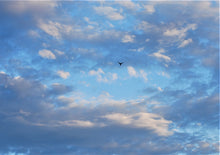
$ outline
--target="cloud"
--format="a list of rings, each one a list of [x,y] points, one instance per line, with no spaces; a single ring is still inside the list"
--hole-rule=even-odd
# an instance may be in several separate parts
[[[167,29],[163,34],[163,35],[171,37],[175,37],[176,36],[180,38],[181,38],[185,37],[188,30],[194,30],[198,27],[197,26],[196,24],[188,24],[187,27],[179,29],[174,28],[172,29]]]
[[[125,2],[102,2],[101,6],[111,6],[113,14],[99,13],[94,9],[100,2],[92,3],[88,5],[83,2],[70,2],[68,6],[62,2],[54,2],[54,6],[50,6],[49,2],[7,2],[1,3],[0,8],[1,23],[0,28],[2,50],[7,52],[1,52],[0,73],[0,118],[1,129],[0,154],[80,154],[121,154],[218,154],[219,150],[218,136],[219,118],[219,62],[219,38],[218,33],[219,5],[218,1],[206,2],[147,2],[127,1]],[[62,80],[57,74],[60,69],[63,75],[69,80]],[[43,52],[44,58],[39,54],[39,50],[47,50],[51,52]],[[122,67],[117,66],[117,61],[126,62]],[[72,81],[76,84],[76,89],[71,85]],[[71,76],[64,75],[70,71]],[[155,59],[161,60],[160,64]],[[105,84],[98,82],[110,82]],[[149,6],[144,9],[143,5]],[[137,5],[143,7],[138,9]],[[54,61],[45,61],[50,59]]]
[[[128,42],[133,43],[134,41],[135,35],[126,35],[122,38],[122,42],[125,43],[130,43]]]
[[[42,2],[44,1],[25,1],[27,2],[19,1],[15,1],[6,3],[6,4],[5,8],[6,6],[7,11],[9,11],[16,14],[21,14],[29,12],[38,13],[38,14],[47,13],[51,11],[58,6],[57,2],[50,0],[48,1],[47,2],[47,3]]]
[[[127,1],[124,0],[122,1],[115,1],[115,3],[120,4],[120,5],[132,10],[137,9],[140,7],[139,4],[136,4],[130,0],[125,0]]]
[[[138,52],[140,52],[144,50],[144,47],[141,47],[137,49],[129,49],[129,51]]]
[[[140,70],[140,74],[139,72],[140,75],[138,76],[142,77],[145,81],[148,81],[147,74],[144,70]]]
[[[65,71],[60,70],[58,71],[57,72],[57,73],[61,78],[66,79],[70,76],[70,73],[69,72],[65,72]]]
[[[100,82],[106,82],[104,83],[109,82],[119,79],[118,78],[118,77],[116,73],[108,73],[110,72],[106,73],[100,68],[96,71],[95,70],[91,70],[89,71],[89,75],[94,76],[98,77],[97,78],[97,81]]]
[[[139,77],[144,79],[144,81],[148,81],[147,74],[144,70],[140,70],[138,73],[132,66],[129,66],[127,67],[128,73],[131,77]]]
[[[55,82],[51,87],[45,86],[38,82],[25,79],[19,77],[15,78],[11,77],[5,73],[0,73],[0,98],[1,102],[0,107],[0,114],[1,118],[0,123],[4,126],[3,130],[0,134],[4,143],[0,143],[1,150],[5,155],[9,149],[8,146],[13,145],[13,151],[17,153],[21,153],[19,148],[23,147],[23,152],[28,151],[32,154],[41,152],[42,153],[74,153],[78,151],[98,154],[101,152],[132,152],[136,153],[141,150],[145,154],[170,154],[178,151],[190,154],[195,147],[196,153],[216,152],[216,150],[211,150],[212,146],[218,146],[211,143],[207,144],[203,142],[197,136],[179,132],[172,127],[179,124],[182,129],[186,127],[185,123],[193,121],[184,122],[189,119],[199,121],[204,125],[208,122],[204,120],[216,120],[212,113],[218,114],[218,109],[217,107],[219,99],[218,94],[212,97],[200,97],[199,102],[194,102],[193,98],[185,97],[185,93],[176,91],[170,92],[166,89],[160,93],[166,93],[160,97],[155,96],[156,99],[160,99],[165,96],[175,96],[176,102],[170,100],[173,105],[165,110],[162,103],[160,105],[153,103],[159,107],[153,109],[149,109],[148,104],[148,100],[139,99],[135,100],[115,100],[113,96],[106,92],[97,97],[85,99],[84,96],[76,93],[70,94],[73,96],[65,97],[65,93],[72,92],[64,85]],[[198,146],[183,148],[179,146],[183,145],[186,146],[189,142]],[[10,127],[16,124],[16,131]],[[116,144],[109,148],[107,144]],[[84,150],[85,146],[91,149]],[[67,104],[59,106],[62,102]],[[78,145],[77,150],[74,146]],[[200,112],[204,113],[203,117]],[[45,142],[45,134],[47,139]],[[97,147],[101,148],[97,151]],[[132,149],[137,147],[137,150]],[[100,70],[98,72],[105,72]],[[189,137],[192,139],[185,139]],[[44,147],[41,147],[43,143]]]
[[[88,17],[84,17],[84,19],[87,23],[93,25],[97,25],[95,26],[99,25],[97,22],[91,21]]]
[[[31,30],[27,33],[32,37],[36,38],[40,37],[39,33],[33,30]]]
[[[148,37],[145,41],[145,42],[149,42],[150,40]]]
[[[94,123],[90,121],[82,120],[66,120],[64,121],[57,121],[52,123],[54,124],[41,124],[43,123],[38,124],[38,123],[32,125],[39,126],[43,126],[48,127],[46,126],[53,127],[63,127],[61,126],[68,127],[86,128],[97,127],[97,124]]]
[[[129,66],[127,67],[128,73],[130,76],[137,77],[138,76],[136,70],[131,66]]]
[[[193,42],[191,38],[190,38],[186,40],[181,41],[183,42],[177,47],[179,48],[184,47]]]
[[[48,90],[49,94],[52,95],[59,95],[67,93],[72,91],[73,88],[69,86],[64,85],[60,83],[54,83],[51,85],[51,89]]]
[[[158,75],[163,76],[167,78],[170,78],[170,76],[167,72],[161,71],[163,72],[159,72]]]
[[[158,87],[157,89],[162,92],[164,90],[162,88]]]
[[[65,52],[63,52],[59,50],[56,50],[55,48],[55,52],[59,55],[65,55]]]
[[[149,32],[157,32],[159,30],[156,25],[154,25],[146,21],[140,21],[142,22],[137,25],[137,29],[144,30],[142,31]]]
[[[97,13],[103,15],[105,15],[108,19],[113,20],[121,20],[125,18],[121,15],[121,14],[117,12],[117,9],[107,6],[105,7],[99,6],[101,7],[94,7],[94,9],[96,12]]]
[[[144,7],[148,13],[153,14],[155,12],[154,5],[144,5]]]
[[[57,39],[61,39],[62,37],[62,35],[68,34],[72,32],[73,30],[72,31],[72,26],[63,24],[56,22],[51,21],[45,22],[44,22],[41,20],[39,20],[38,25],[38,27],[46,33],[50,35],[51,36],[55,37]]]
[[[145,113],[141,112],[143,113],[129,114],[117,113],[109,114],[102,117],[109,119],[108,120],[114,121],[113,122],[121,125],[125,125],[131,127],[139,128],[143,128],[152,130],[156,133],[161,136],[169,136],[173,134],[173,132],[168,130],[168,125],[173,122],[166,120],[160,116],[156,114],[149,113]]]
[[[167,61],[165,62],[170,62],[171,60],[171,58],[170,57],[163,54],[161,53],[165,53],[165,50],[164,49],[160,49],[159,51],[149,55],[152,56],[158,59],[161,59]]]
[[[41,50],[37,53],[43,58],[52,59],[56,59],[56,57],[50,50],[44,49],[42,50]]]

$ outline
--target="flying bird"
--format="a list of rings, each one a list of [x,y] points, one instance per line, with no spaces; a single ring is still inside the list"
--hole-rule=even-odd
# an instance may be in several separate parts
[[[125,62],[118,62],[120,66]]]

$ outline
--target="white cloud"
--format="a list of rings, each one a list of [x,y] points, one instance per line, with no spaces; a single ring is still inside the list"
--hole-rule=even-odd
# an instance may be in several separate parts
[[[194,30],[198,27],[197,26],[196,24],[191,24],[187,25],[187,27],[179,29],[175,28],[171,29],[167,29],[163,34],[163,35],[171,37],[173,37],[177,36],[179,38],[184,38],[185,37],[188,30]]]
[[[150,40],[148,37],[145,41],[145,42],[149,42]]]
[[[171,58],[170,57],[163,54],[161,53],[165,53],[165,50],[164,49],[160,49],[159,51],[149,55],[155,57],[156,57],[156,58],[165,60],[166,62],[170,62],[171,60]]]
[[[138,76],[136,70],[131,66],[129,66],[127,67],[128,73],[130,76],[137,77]]]
[[[120,4],[120,5],[125,7],[129,9],[138,9],[140,6],[137,4],[136,4],[130,0],[124,0],[120,1],[116,1],[114,2]]]
[[[48,21],[50,22],[46,23],[40,20],[38,23],[38,27],[48,34],[56,38],[57,39],[61,39],[63,34],[68,34],[73,31],[72,26],[58,23],[59,22]]]
[[[189,44],[193,42],[191,38],[189,38],[189,39],[181,41],[183,42],[177,47],[179,48],[184,47]]]
[[[90,127],[94,127],[95,125],[96,124],[90,121],[76,120],[66,120],[64,121],[59,121],[57,124],[57,125],[62,126],[67,126],[82,127],[86,128]]]
[[[23,111],[25,110],[20,109],[19,112],[21,115],[28,116],[32,114],[29,112]]]
[[[165,77],[167,78],[170,78],[170,75],[167,73],[163,71],[161,72],[160,72],[157,74]]]
[[[96,76],[98,82],[110,82],[118,79],[118,77],[116,73],[109,73],[111,72],[105,73],[100,67],[97,71],[93,70],[91,70],[89,71],[89,75],[94,76]]]
[[[56,57],[50,50],[44,49],[42,51],[41,49],[38,53],[41,57],[49,59],[56,59]]]
[[[0,71],[0,74],[7,74],[3,71]]]
[[[123,125],[135,128],[143,128],[148,130],[152,130],[157,134],[160,136],[168,136],[173,134],[173,132],[171,131],[169,131],[169,124],[173,123],[172,122],[172,121],[167,120],[160,116],[156,114],[144,112],[140,112],[140,113],[131,114],[127,114],[119,113],[108,114],[102,117],[114,122],[112,123],[115,123],[121,125]]]
[[[97,22],[91,21],[88,17],[84,17],[84,20],[89,24],[98,26],[97,25],[99,24]]]
[[[125,18],[121,15],[121,14],[117,12],[117,9],[107,6],[108,7],[104,7],[100,6],[102,7],[94,7],[94,9],[96,12],[97,13],[103,15],[104,15],[111,20],[121,20]]]
[[[117,74],[115,73],[113,73],[112,76],[112,80],[117,80],[118,78]]]
[[[128,73],[131,77],[138,77],[143,78],[145,82],[148,81],[147,74],[144,70],[140,70],[138,73],[132,66],[129,66],[127,67]]]
[[[144,50],[144,47],[141,47],[137,49],[129,49],[129,51],[138,52],[140,52]]]
[[[65,72],[65,71],[60,70],[58,71],[57,72],[57,73],[61,78],[66,79],[70,76],[70,73],[69,72]]]
[[[55,48],[55,52],[59,55],[64,55],[65,53],[59,50],[56,50]]]
[[[219,15],[218,17],[219,12],[219,8],[217,4],[215,8],[214,6],[213,8],[212,3],[211,1],[199,1],[201,2],[192,3],[188,2],[188,6],[190,6],[192,10],[192,16],[196,19],[210,18],[214,18],[217,22],[219,19]]]
[[[137,28],[146,32],[148,32],[153,29],[155,30],[153,31],[157,31],[157,27],[156,26],[149,23],[145,21],[142,21],[137,27]]]
[[[157,87],[158,91],[163,91],[163,89],[159,87],[158,88]]]
[[[128,42],[133,43],[134,41],[135,35],[126,35],[122,38],[122,42],[125,43],[130,43]]]
[[[154,6],[152,5],[144,5],[144,7],[148,13],[153,14],[155,11]]]
[[[146,81],[148,81],[147,74],[144,70],[140,70],[140,77],[141,77]]]
[[[41,36],[38,34],[39,33],[33,30],[29,30],[28,33],[31,37],[37,38]]]

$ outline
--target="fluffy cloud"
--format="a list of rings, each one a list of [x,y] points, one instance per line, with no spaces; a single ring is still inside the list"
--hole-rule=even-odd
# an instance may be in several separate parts
[[[135,35],[126,35],[122,38],[122,42],[125,43],[130,43],[128,42],[133,43],[134,41]]]
[[[160,49],[159,51],[149,55],[155,57],[156,57],[156,58],[164,60],[167,62],[170,62],[171,60],[171,58],[170,57],[163,54],[164,52],[165,54],[165,50],[164,49]]]
[[[118,79],[118,77],[116,73],[105,73],[100,67],[97,71],[93,70],[91,70],[89,71],[89,75],[94,76],[98,77],[97,78],[97,81],[102,82],[110,82]]]
[[[44,49],[42,51],[41,49],[38,53],[41,57],[49,59],[56,59],[56,57],[50,50]]]
[[[97,13],[103,15],[104,15],[111,20],[121,20],[125,18],[121,15],[121,14],[117,12],[117,9],[107,6],[105,7],[99,6],[101,7],[94,7],[94,9],[96,12]]]
[[[104,116],[104,118],[106,118],[118,124],[125,125],[131,127],[140,128],[144,128],[152,130],[156,133],[161,136],[168,136],[173,134],[173,132],[168,130],[168,125],[173,122],[166,120],[160,116],[155,114],[149,113],[141,113],[131,114],[113,113],[114,114],[109,114]]]
[[[132,76],[137,77],[138,76],[136,71],[132,66],[129,66],[127,67],[128,73],[131,77]]]
[[[65,71],[60,70],[58,71],[57,72],[57,73],[61,78],[66,79],[70,76],[70,73],[69,72],[65,72]]]

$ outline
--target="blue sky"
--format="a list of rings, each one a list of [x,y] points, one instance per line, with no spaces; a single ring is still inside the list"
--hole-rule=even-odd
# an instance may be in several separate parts
[[[219,2],[215,1],[95,1],[52,1],[42,2],[31,1],[8,2],[0,2],[0,34],[1,38],[0,65],[0,154],[44,155],[55,154],[115,154],[119,155],[128,154],[170,154],[174,155],[187,154],[219,154],[219,142]],[[124,62],[120,67],[118,61]]]

